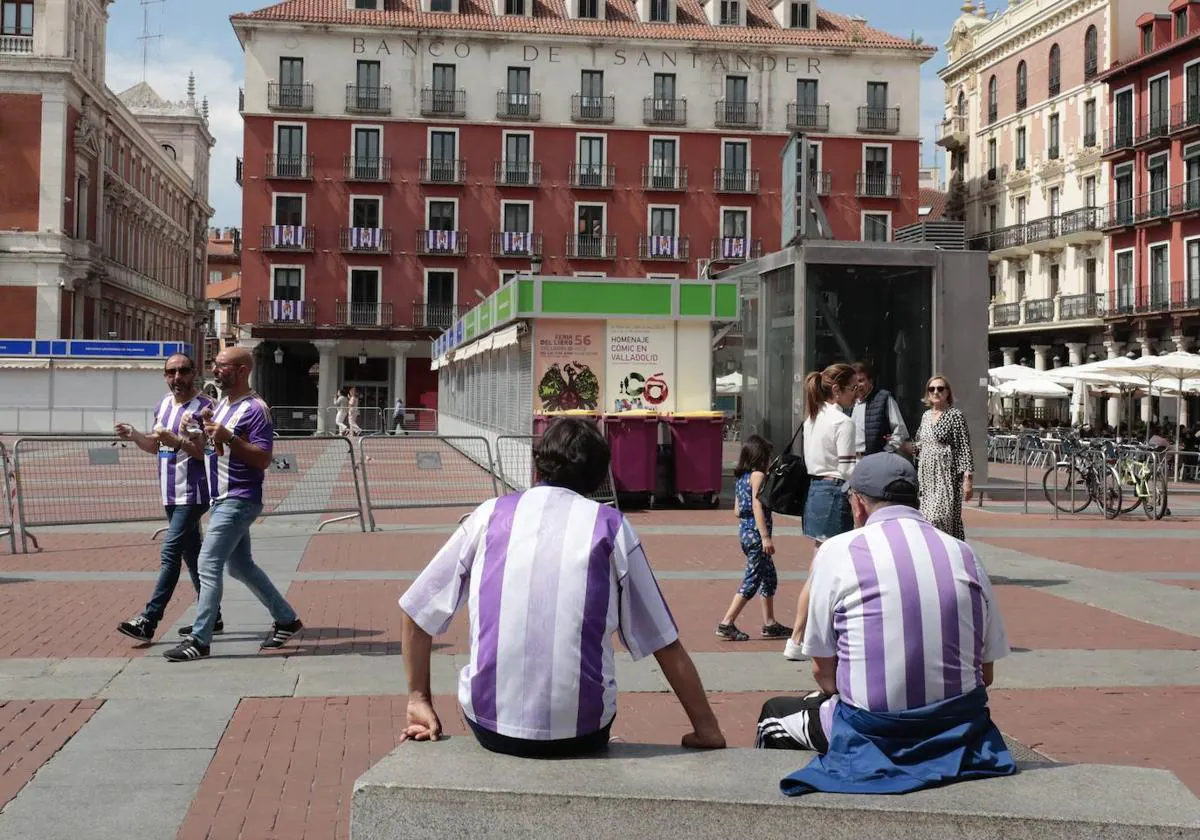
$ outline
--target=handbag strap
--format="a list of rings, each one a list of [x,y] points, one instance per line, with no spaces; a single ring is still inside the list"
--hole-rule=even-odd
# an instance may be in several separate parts
[[[804,422],[803,419],[794,433],[790,441],[786,451],[788,454],[792,452],[797,439],[800,438],[803,446],[803,440]]]

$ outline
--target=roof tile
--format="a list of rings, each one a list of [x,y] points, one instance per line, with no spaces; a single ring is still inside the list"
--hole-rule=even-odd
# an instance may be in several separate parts
[[[933,55],[937,49],[867,26],[864,22],[819,9],[816,30],[791,29],[779,26],[766,0],[747,0],[747,26],[713,26],[707,20],[699,0],[678,0],[676,24],[646,23],[639,20],[633,0],[607,0],[606,21],[568,19],[563,0],[535,0],[533,17],[494,15],[489,0],[460,0],[460,14],[419,11],[419,0],[385,0],[385,10],[359,10],[347,8],[346,0],[285,0],[257,11],[233,15],[231,19],[236,22],[279,22],[412,29],[491,32],[536,35],[557,35],[639,40],[714,42],[723,44],[888,49],[911,53],[923,60]]]

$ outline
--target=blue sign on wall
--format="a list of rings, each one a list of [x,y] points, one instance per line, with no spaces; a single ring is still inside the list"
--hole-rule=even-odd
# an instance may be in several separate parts
[[[85,358],[160,359],[178,353],[192,354],[192,345],[180,342],[151,342],[96,340],[41,340],[0,338],[0,356],[43,356]]]

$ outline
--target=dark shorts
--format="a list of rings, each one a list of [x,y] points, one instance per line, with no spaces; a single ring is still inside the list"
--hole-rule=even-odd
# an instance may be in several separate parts
[[[829,743],[820,719],[821,706],[831,697],[818,690],[803,696],[784,696],[772,698],[764,703],[758,722],[755,747],[762,749],[810,750],[823,754],[828,751]]]
[[[805,503],[802,522],[803,534],[821,541],[853,529],[853,518],[843,482],[839,480],[815,479],[811,481]]]
[[[608,750],[612,722],[598,731],[573,738],[550,740],[520,739],[495,733],[482,727],[464,714],[463,716],[479,744],[489,751],[517,757],[532,758],[565,758],[590,755]]]

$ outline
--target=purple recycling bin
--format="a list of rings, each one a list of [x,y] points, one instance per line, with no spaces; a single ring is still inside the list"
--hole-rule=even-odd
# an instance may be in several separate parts
[[[721,493],[723,466],[723,435],[724,415],[720,411],[670,415],[665,420],[671,435],[674,453],[674,466],[675,492],[682,494],[694,494],[713,495]]]
[[[534,415],[532,433],[536,437],[541,437],[552,422],[563,417],[581,417],[599,424],[601,420],[600,415],[595,412],[579,410],[571,410],[560,412],[554,412]]]
[[[611,450],[612,461],[611,466],[615,488],[618,493],[641,494],[654,494],[657,483],[657,456],[659,415],[647,412],[624,412],[604,416],[604,426]]]

